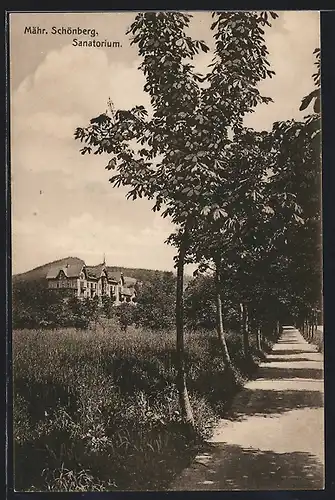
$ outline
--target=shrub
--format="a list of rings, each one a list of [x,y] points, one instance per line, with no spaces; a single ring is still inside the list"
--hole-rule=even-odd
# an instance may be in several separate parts
[[[72,295],[71,291],[59,289],[60,290],[49,290],[44,283],[38,282],[23,282],[15,284],[13,288],[13,328],[36,328],[40,327],[53,328],[66,327],[87,328],[90,322],[96,320],[99,314],[99,304],[97,298],[92,300],[88,299],[80,300]]]
[[[211,329],[215,328],[216,320],[215,287],[213,277],[205,275],[200,275],[191,281],[186,290],[185,297],[185,314],[188,325],[192,328],[200,328]]]
[[[115,307],[115,316],[117,317],[122,330],[126,331],[128,327],[129,326],[133,324],[135,319],[134,317],[135,311],[134,307],[135,308],[134,304],[126,302],[125,302]]]
[[[174,325],[175,319],[174,315],[175,307],[175,299],[176,279],[172,272],[157,273],[153,282],[148,283],[144,283],[139,292],[134,318],[137,325],[154,330],[161,330],[169,328]]]

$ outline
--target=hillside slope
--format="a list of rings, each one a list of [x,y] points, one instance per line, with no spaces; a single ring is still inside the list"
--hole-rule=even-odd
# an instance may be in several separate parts
[[[157,270],[138,268],[133,268],[113,266],[107,266],[112,271],[120,271],[126,276],[134,278],[138,281],[145,282],[152,282],[159,277],[163,276],[166,273],[171,273],[168,271]]]
[[[13,275],[12,280],[13,284],[25,281],[25,282],[36,281],[41,281],[45,279],[49,270],[54,266],[70,264],[80,263],[85,264],[83,260],[77,257],[68,257],[56,260],[37,267],[33,269],[23,273]]]
[[[53,261],[23,273],[13,275],[12,280],[13,284],[22,282],[45,281],[48,271],[54,266],[70,264],[79,263],[86,264],[83,260],[77,257],[66,257],[66,258]],[[113,271],[121,271],[126,276],[132,277],[139,281],[146,282],[151,282],[164,275],[167,271],[137,268],[131,268],[119,266],[108,266],[109,269]]]

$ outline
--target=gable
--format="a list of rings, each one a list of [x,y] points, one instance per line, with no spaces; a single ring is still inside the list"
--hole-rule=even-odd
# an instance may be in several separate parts
[[[71,261],[69,262],[62,262],[61,264],[53,265],[49,270],[46,276],[46,279],[56,279],[61,271],[62,271],[67,278],[78,278],[84,267],[84,265],[81,261],[72,263]]]

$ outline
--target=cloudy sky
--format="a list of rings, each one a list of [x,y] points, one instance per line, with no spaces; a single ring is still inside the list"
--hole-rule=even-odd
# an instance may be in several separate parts
[[[107,264],[172,270],[174,250],[163,243],[173,228],[168,221],[151,212],[151,204],[145,201],[126,201],[124,190],[112,188],[108,181],[109,173],[104,168],[108,160],[102,156],[83,156],[79,154],[80,144],[72,138],[76,126],[85,126],[90,118],[105,111],[108,97],[112,98],[116,108],[126,108],[138,104],[149,105],[148,97],[143,91],[144,78],[138,67],[140,61],[135,47],[131,46],[125,32],[136,14],[127,13],[42,13],[11,13],[10,19],[11,131],[12,217],[13,273],[19,273],[55,259],[70,256],[82,257],[88,264],[100,263],[105,252]],[[319,13],[311,11],[281,12],[266,35],[272,69],[277,73],[273,79],[262,83],[262,92],[273,98],[274,103],[260,106],[246,121],[246,125],[259,129],[269,129],[274,121],[302,117],[298,110],[301,98],[311,90],[313,83],[311,76],[314,71],[313,49],[319,46]],[[72,46],[73,35],[51,35],[52,26],[94,29],[98,31],[97,39],[121,42],[120,48],[93,48]],[[209,28],[211,21],[209,12],[196,12],[189,33],[213,46]],[[49,31],[44,35],[24,34],[25,27],[38,26]],[[211,60],[211,54],[202,54],[196,61],[197,69],[202,70]]]

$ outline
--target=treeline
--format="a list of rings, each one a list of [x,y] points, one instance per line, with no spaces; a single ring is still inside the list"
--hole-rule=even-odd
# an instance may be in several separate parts
[[[147,283],[154,282],[158,279],[164,275],[165,271],[151,269],[137,268],[133,268],[113,266],[108,266],[109,271],[120,271],[125,275],[123,276],[128,276],[133,278],[142,283]]]
[[[155,274],[155,278],[152,282],[146,281],[142,286],[137,297],[136,305],[126,302],[116,306],[110,298],[103,298],[100,304],[97,298],[93,299],[78,299],[74,297],[65,289],[49,290],[42,281],[28,282],[21,282],[13,285],[13,304],[12,313],[13,327],[19,329],[72,327],[86,329],[101,318],[116,319],[124,330],[131,325],[159,332],[170,329],[174,326],[176,301],[176,276],[171,272],[160,272]],[[190,330],[211,330],[215,329],[217,319],[215,283],[212,274],[198,276],[191,281],[185,291],[185,299],[184,310],[186,327]],[[226,282],[221,290],[222,296],[226,296],[224,311],[225,323],[225,329],[237,332],[240,330],[240,316],[239,305],[235,303],[226,287]],[[249,328],[254,331],[252,321]]]
[[[67,289],[49,290],[46,285],[44,280],[26,282],[24,281],[13,284],[12,297],[12,324],[13,328],[21,329],[30,328],[51,328],[66,327],[87,328],[90,322],[98,318],[99,312],[99,305],[96,299],[88,299],[80,300],[73,296]]]
[[[93,299],[79,299],[73,296],[72,292],[65,289],[53,290],[48,289],[44,280],[31,281],[27,282],[23,281],[13,284],[12,303],[12,320],[13,328],[49,328],[72,327],[85,329],[102,318],[115,318],[124,329],[133,324],[146,327],[151,330],[158,330],[167,329],[172,326],[174,320],[176,279],[172,272],[153,271],[145,276],[150,276],[152,281],[145,281],[139,289],[136,306],[126,302],[116,306],[111,298],[105,296],[100,303],[97,297]]]

